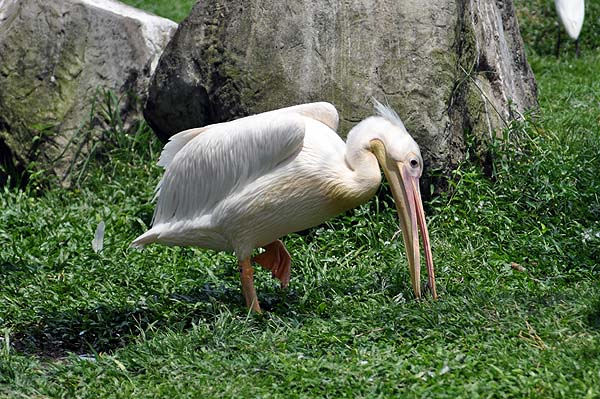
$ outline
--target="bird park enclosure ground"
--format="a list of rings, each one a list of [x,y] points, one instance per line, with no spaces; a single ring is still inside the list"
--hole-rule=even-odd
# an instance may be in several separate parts
[[[249,397],[387,397],[472,398],[483,397],[600,398],[600,79],[600,52],[583,46],[580,60],[565,51],[559,60],[529,48],[530,60],[539,84],[541,112],[513,125],[494,145],[495,161],[489,178],[474,160],[463,163],[453,174],[451,194],[435,197],[426,204],[441,299],[414,301],[401,244],[395,239],[399,223],[385,187],[372,201],[308,232],[283,238],[293,258],[291,287],[283,292],[266,271],[257,270],[256,283],[265,313],[249,315],[242,301],[236,261],[232,255],[197,249],[152,246],[141,252],[127,248],[131,240],[146,229],[153,213],[152,194],[161,172],[155,164],[162,146],[142,123],[137,135],[124,135],[114,122],[101,157],[90,156],[72,189],[51,188],[43,175],[33,175],[23,190],[4,188],[0,193],[0,397],[170,398]],[[91,243],[100,220],[107,224],[103,250],[94,253]],[[183,15],[166,15],[177,20]]]

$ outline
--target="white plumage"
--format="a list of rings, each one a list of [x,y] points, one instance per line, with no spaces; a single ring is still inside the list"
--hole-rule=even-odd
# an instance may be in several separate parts
[[[338,115],[334,106],[328,103],[311,103],[280,109],[227,122],[184,131],[173,136],[163,150],[158,163],[166,170],[156,192],[157,203],[151,229],[134,240],[133,246],[140,247],[154,242],[172,245],[187,245],[236,252],[242,271],[242,286],[248,307],[260,311],[252,283],[251,259],[266,267],[286,286],[289,279],[289,255],[278,238],[289,233],[309,228],[368,200],[379,187],[381,176],[377,161],[381,163],[392,186],[399,208],[415,294],[420,297],[420,282],[417,288],[419,257],[417,223],[423,235],[431,288],[435,297],[435,284],[428,237],[417,183],[422,171],[422,159],[418,148],[393,110],[377,103],[378,116],[366,119],[350,131],[346,145],[337,134]],[[267,248],[265,253],[252,259],[252,251],[259,247]]]
[[[577,40],[581,31],[584,19],[584,0],[555,0],[555,6],[561,23],[564,27],[568,34],[573,40]]]

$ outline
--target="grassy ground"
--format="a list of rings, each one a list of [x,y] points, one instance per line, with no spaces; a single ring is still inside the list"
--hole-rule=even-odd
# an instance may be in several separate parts
[[[556,41],[560,24],[553,1],[541,0],[515,0],[518,18],[520,22],[520,30],[524,40],[529,46],[530,52],[534,52],[538,55],[555,55],[556,49]],[[584,51],[597,49],[600,45],[600,1],[596,0],[586,0],[585,5],[585,16],[579,40]],[[560,27],[561,35],[563,39],[561,46],[561,54],[575,51],[574,41],[569,40],[565,29]]]
[[[256,275],[259,296],[268,313],[249,316],[243,305],[235,260],[230,254],[194,249],[151,247],[141,253],[128,249],[128,243],[148,226],[153,208],[149,201],[161,171],[154,165],[161,147],[146,128],[134,137],[119,135],[107,149],[111,163],[91,161],[76,190],[53,189],[44,193],[35,189],[44,176],[36,176],[25,191],[3,189],[0,198],[0,397],[87,397],[91,398],[220,397],[487,397],[594,398],[600,396],[600,182],[600,83],[596,77],[600,64],[599,51],[586,51],[580,60],[533,55],[530,59],[539,82],[541,114],[515,126],[506,134],[515,144],[499,141],[493,179],[486,178],[478,167],[467,162],[456,171],[452,194],[433,199],[427,206],[441,297],[439,301],[413,301],[402,247],[392,239],[398,227],[385,192],[373,201],[306,234],[284,238],[294,260],[291,287],[283,293],[264,271]],[[99,221],[107,223],[104,250],[96,254],[90,245]]]
[[[185,18],[197,0],[183,0],[171,1],[149,0],[122,0],[122,2],[135,7],[140,8],[160,16],[179,22]]]

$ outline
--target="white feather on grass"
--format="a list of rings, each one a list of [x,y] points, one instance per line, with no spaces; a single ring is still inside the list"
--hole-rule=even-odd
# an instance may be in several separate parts
[[[103,246],[105,227],[105,223],[104,221],[100,221],[97,226],[95,233],[94,239],[92,241],[92,249],[97,253],[103,250]]]

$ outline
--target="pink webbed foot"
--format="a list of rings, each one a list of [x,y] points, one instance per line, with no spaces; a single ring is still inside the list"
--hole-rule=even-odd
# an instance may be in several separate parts
[[[281,288],[287,288],[290,278],[290,274],[291,258],[289,253],[282,242],[279,239],[263,247],[266,251],[256,256],[252,260],[272,272],[272,277],[280,280]]]

